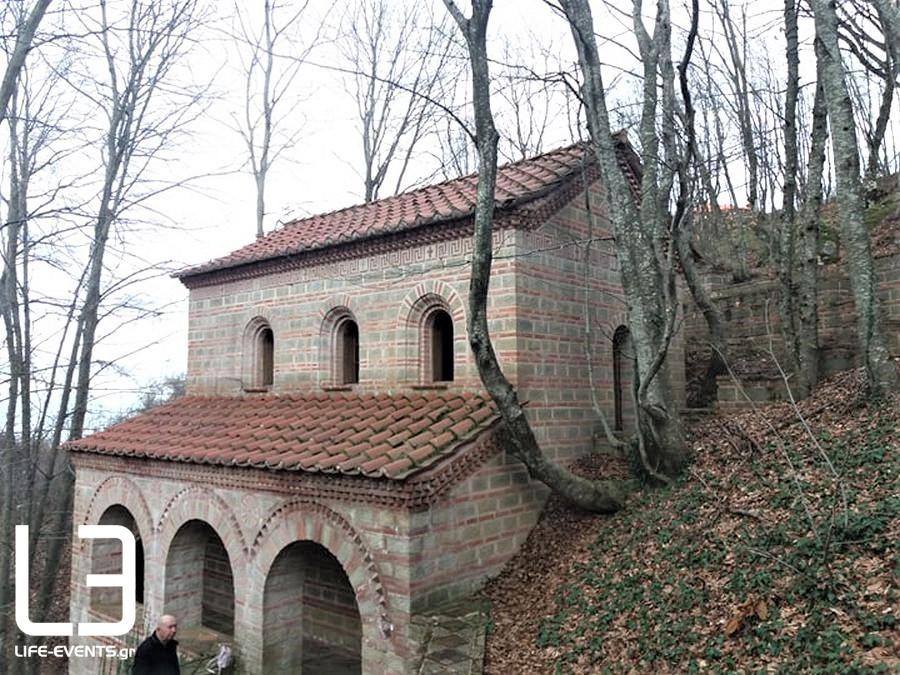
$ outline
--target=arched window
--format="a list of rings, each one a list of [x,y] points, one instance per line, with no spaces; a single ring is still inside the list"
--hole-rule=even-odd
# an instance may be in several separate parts
[[[272,386],[274,379],[274,334],[270,327],[266,327],[261,330],[259,336],[259,366],[261,386]]]
[[[244,349],[244,389],[262,389],[271,387],[274,382],[274,334],[269,322],[258,316],[249,323],[245,332]]]
[[[630,332],[626,326],[619,326],[615,331],[613,337],[613,385],[615,430],[620,431],[633,428],[633,403],[634,361],[635,357]]]
[[[347,317],[337,325],[335,352],[336,375],[335,380],[337,384],[345,385],[358,383],[360,366],[359,351],[359,331],[357,323],[352,319]]]
[[[428,315],[425,324],[425,342],[427,349],[426,374],[431,376],[426,378],[432,382],[449,382],[454,380],[454,337],[453,322],[451,316],[444,309],[436,309]]]

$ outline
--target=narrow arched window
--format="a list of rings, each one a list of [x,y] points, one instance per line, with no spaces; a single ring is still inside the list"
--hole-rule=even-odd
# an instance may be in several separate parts
[[[274,382],[274,333],[268,321],[260,316],[249,322],[244,334],[243,349],[243,363],[242,368],[244,389],[249,391],[270,388]]]
[[[258,338],[258,364],[260,384],[265,387],[271,386],[274,381],[274,335],[271,327],[265,327],[260,330]]]
[[[427,323],[427,328],[430,335],[425,337],[430,343],[430,365],[431,381],[436,382],[449,382],[454,380],[454,361],[453,344],[454,340],[452,319],[448,313],[441,309],[437,309],[430,316]]]
[[[337,380],[338,384],[355,384],[359,382],[360,361],[359,356],[359,331],[357,323],[348,317],[338,325],[336,346]]]
[[[633,409],[632,396],[634,365],[634,357],[630,333],[627,327],[619,326],[613,334],[613,389],[615,430],[622,431],[632,424]]]

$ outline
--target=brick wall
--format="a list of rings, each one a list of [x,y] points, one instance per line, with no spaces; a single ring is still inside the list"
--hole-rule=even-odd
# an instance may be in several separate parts
[[[238,394],[252,379],[249,372],[253,364],[245,333],[256,317],[263,317],[272,326],[275,342],[273,391],[320,390],[334,384],[334,312],[345,307],[359,325],[360,383],[352,386],[355,391],[377,391],[421,384],[427,356],[421,318],[421,299],[433,296],[444,302],[454,321],[455,388],[482,389],[465,335],[472,238],[458,239],[328,264],[313,264],[298,270],[194,289],[190,292],[188,378],[189,394]],[[591,408],[589,379],[585,365],[586,316],[590,315],[594,386],[602,406],[613,416],[612,348],[615,329],[627,323],[617,263],[607,229],[601,188],[593,185],[594,225],[590,225],[582,193],[537,229],[495,231],[493,268],[489,297],[489,327],[493,343],[507,378],[518,386],[539,439],[551,456],[566,461],[590,449],[595,416]],[[683,347],[680,335],[672,344],[670,366],[675,395],[683,402]],[[597,238],[591,243],[590,264],[585,261],[587,238]]]
[[[266,318],[274,331],[274,392],[318,390],[333,383],[333,346],[329,316],[336,308],[346,307],[359,326],[360,381],[356,391],[379,391],[389,387],[421,385],[421,329],[411,324],[418,317],[416,304],[423,296],[434,295],[445,300],[454,320],[455,387],[480,388],[480,383],[466,342],[465,321],[471,242],[470,237],[413,248],[393,254],[377,255],[330,264],[315,265],[290,272],[196,289],[190,291],[188,370],[188,392],[196,394],[240,394],[242,381],[249,381],[244,345],[245,329],[256,316]],[[512,263],[497,262],[490,299],[491,331],[503,360],[508,360],[514,325],[510,310],[502,308],[513,286]],[[495,249],[500,256],[509,253],[510,233],[496,233]],[[514,364],[510,363],[510,375],[515,376]]]
[[[782,334],[778,306],[780,290],[775,279],[757,279],[733,285],[718,276],[708,280],[714,299],[726,320],[730,348],[738,359],[749,353],[754,355],[739,368],[747,393],[755,400],[777,400],[787,396],[774,362],[767,352],[771,349],[784,369],[789,370]],[[819,365],[822,376],[860,365],[855,306],[849,279],[841,265],[833,264],[819,268],[818,306],[819,326]],[[878,282],[878,294],[891,353],[900,357],[900,255],[876,258],[875,265]],[[706,324],[701,314],[695,310],[689,313],[686,329],[688,340],[700,345],[707,340]],[[719,402],[726,407],[743,405],[744,397],[728,379],[723,377],[720,381]]]
[[[342,654],[348,659],[359,658],[362,630],[354,592],[338,561],[319,545],[306,542],[289,545],[279,554],[268,575],[265,586],[263,628],[264,643],[263,672],[300,672],[303,663]]]
[[[491,460],[470,477],[455,487],[446,499],[424,511],[413,514],[410,532],[410,588],[413,612],[425,612],[442,603],[464,596],[481,587],[486,579],[497,574],[505,563],[519,548],[536,522],[548,493],[547,488],[529,478],[524,465],[504,453]]]
[[[202,624],[216,631],[230,635],[234,633],[234,583],[230,560],[219,536],[208,536],[206,543],[203,564],[202,613]]]

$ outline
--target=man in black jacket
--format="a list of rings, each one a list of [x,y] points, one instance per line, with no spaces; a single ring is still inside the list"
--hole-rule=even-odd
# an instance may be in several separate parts
[[[132,671],[132,675],[180,675],[180,671],[177,653],[177,642],[174,638],[177,630],[177,621],[173,615],[164,615],[160,617],[156,630],[140,644],[136,651]]]

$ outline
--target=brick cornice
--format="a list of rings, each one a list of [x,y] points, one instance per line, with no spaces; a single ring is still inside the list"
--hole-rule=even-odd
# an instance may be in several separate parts
[[[250,468],[218,466],[194,463],[83,453],[71,453],[71,459],[76,469],[89,469],[118,474],[195,483],[221,488],[258,491],[315,499],[363,503],[375,506],[423,510],[440,500],[457,484],[471,475],[489,459],[501,451],[498,428],[494,426],[463,446],[451,457],[433,467],[407,480],[392,480],[328,474],[311,474]]]

